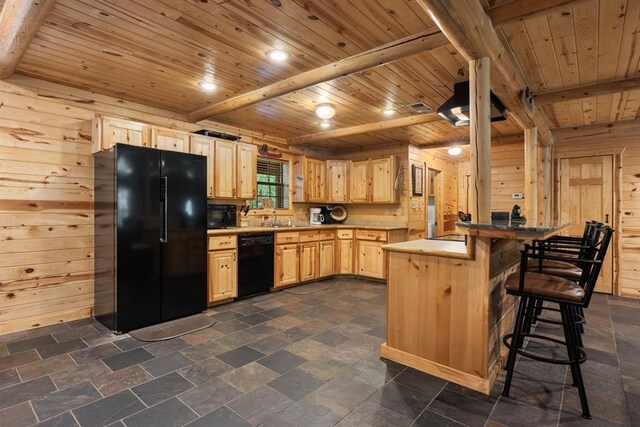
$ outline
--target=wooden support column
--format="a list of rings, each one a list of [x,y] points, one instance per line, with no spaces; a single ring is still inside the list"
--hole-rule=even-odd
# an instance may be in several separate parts
[[[538,225],[545,226],[551,225],[552,219],[552,203],[551,205],[553,191],[552,168],[552,146],[547,146],[543,147],[539,147],[541,154],[541,158],[539,166],[539,170],[542,178],[539,179],[538,192]]]
[[[537,137],[537,127],[525,129],[524,135],[525,163],[525,187],[524,191],[525,197],[525,214],[527,218],[527,223],[531,225],[538,225],[538,185],[541,172],[541,166],[539,163],[539,153]]]
[[[490,159],[491,151],[490,102],[490,61],[488,57],[483,57],[469,62],[470,73],[470,173],[469,210],[472,215],[472,223],[491,223],[491,163]]]

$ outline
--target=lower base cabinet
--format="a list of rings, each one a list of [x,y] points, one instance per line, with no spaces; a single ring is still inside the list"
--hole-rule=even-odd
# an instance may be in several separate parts
[[[322,241],[318,244],[320,245],[319,252],[319,278],[327,277],[335,274],[335,248],[336,246],[334,240],[330,241]]]
[[[275,262],[275,266],[274,270],[275,274],[274,286],[277,287],[295,284],[299,282],[299,253],[298,243],[294,244],[285,244],[276,246]]]
[[[300,281],[306,281],[313,280],[319,277],[318,260],[319,250],[319,246],[318,242],[300,243]]]
[[[351,239],[347,240],[338,240],[338,244],[336,254],[336,258],[337,266],[336,273],[339,274],[349,275],[354,274],[353,251],[353,243]]]
[[[384,254],[382,247],[386,242],[358,240],[357,243],[357,254],[358,268],[357,275],[361,276],[382,279],[386,278],[384,270],[385,265],[384,258]]]
[[[237,250],[219,250],[208,252],[208,271],[209,303],[225,300],[237,297]]]

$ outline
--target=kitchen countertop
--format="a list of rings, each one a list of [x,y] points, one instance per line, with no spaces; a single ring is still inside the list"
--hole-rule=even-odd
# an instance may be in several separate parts
[[[207,235],[221,235],[232,234],[249,233],[290,232],[309,231],[327,229],[361,229],[387,231],[398,230],[405,230],[409,227],[403,226],[383,226],[369,225],[347,224],[330,224],[326,225],[303,225],[291,227],[262,227],[258,226],[240,227],[231,227],[223,229],[211,229],[207,230]]]
[[[465,222],[456,222],[456,225],[461,232],[470,236],[510,239],[517,240],[544,239],[557,234],[562,230],[571,224],[555,223],[549,226],[528,226],[525,224],[498,223],[486,224],[480,224]]]
[[[474,246],[473,238],[471,238],[468,247],[464,241],[443,240],[421,239],[384,245],[382,249],[389,252],[397,252],[446,257],[450,258],[471,259],[473,255],[472,251]]]

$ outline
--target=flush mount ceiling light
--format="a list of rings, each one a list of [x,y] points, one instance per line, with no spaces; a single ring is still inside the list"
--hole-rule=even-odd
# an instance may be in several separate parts
[[[448,149],[448,154],[454,156],[461,154],[462,150],[462,148],[460,147],[452,147]]]
[[[396,112],[396,110],[392,108],[387,108],[382,110],[382,114],[386,116],[391,116],[395,114]]]
[[[200,81],[198,84],[203,90],[208,91],[212,91],[216,89],[217,89],[217,85],[214,83],[210,81]]]
[[[272,49],[265,52],[265,53],[268,58],[275,61],[284,61],[288,59],[289,55],[286,51],[278,49]]]
[[[335,108],[333,104],[326,103],[322,103],[317,105],[315,112],[318,117],[324,120],[326,120],[330,119],[334,116],[336,112]]]
[[[331,125],[331,123],[327,121],[323,121],[319,123],[319,126],[324,129],[326,129],[330,127]]]

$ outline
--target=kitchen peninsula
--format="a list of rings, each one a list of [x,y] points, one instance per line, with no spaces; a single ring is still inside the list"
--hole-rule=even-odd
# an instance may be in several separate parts
[[[458,230],[468,236],[466,244],[460,241],[424,240],[396,243],[382,246],[387,255],[388,275],[387,340],[380,349],[383,357],[486,394],[491,391],[503,362],[506,350],[500,340],[513,329],[514,299],[506,295],[503,286],[506,277],[518,269],[519,253],[524,240],[542,238],[560,233],[566,226],[534,227],[482,224],[457,223]]]

